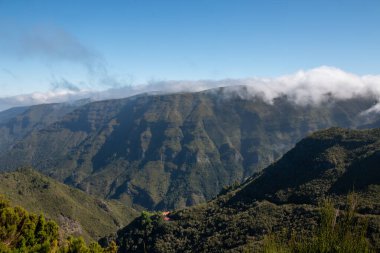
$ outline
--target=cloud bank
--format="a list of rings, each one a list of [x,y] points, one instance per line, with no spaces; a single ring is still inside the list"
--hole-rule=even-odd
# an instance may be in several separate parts
[[[33,105],[39,104],[54,103],[63,103],[70,102],[78,100],[85,98],[91,97],[91,93],[84,91],[80,91],[76,92],[68,90],[54,90],[56,91],[51,91],[43,93],[38,93],[38,92],[30,94],[26,94],[8,97],[4,97],[0,98],[0,111],[2,111],[13,107],[17,107]]]
[[[219,87],[227,87],[222,91],[223,96],[238,95],[244,98],[248,99],[259,96],[270,104],[274,99],[281,96],[286,96],[295,103],[304,105],[309,104],[319,104],[331,98],[342,99],[349,99],[355,97],[369,97],[374,98],[380,101],[380,75],[367,75],[361,76],[346,72],[334,67],[324,66],[305,71],[301,70],[293,74],[274,78],[229,79],[216,81],[209,80],[199,81],[167,81],[153,82],[141,85],[131,85],[102,91],[84,90],[64,79],[58,81],[53,86],[52,91],[45,93],[37,93],[4,98],[0,98],[0,110],[8,107],[15,106],[43,103],[62,102],[85,98],[89,98],[97,100],[127,97],[142,93],[162,93],[197,92],[211,89]],[[371,108],[367,113],[378,112],[380,109],[379,104]]]
[[[347,99],[360,96],[368,96],[380,98],[380,75],[375,76],[371,75],[360,76],[345,72],[337,68],[331,67],[324,66],[306,71],[298,71],[297,73],[273,79],[255,79],[247,80],[246,84],[249,88],[249,94],[261,94],[267,101],[271,101],[275,98],[280,96],[285,95],[291,100],[298,104],[318,104],[332,97],[339,99]]]

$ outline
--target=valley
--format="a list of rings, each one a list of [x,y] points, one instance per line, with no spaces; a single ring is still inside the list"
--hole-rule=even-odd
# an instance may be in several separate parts
[[[246,88],[240,87],[238,91],[220,88],[197,93],[185,93],[161,95],[141,95],[129,98],[88,103],[62,115],[58,110],[54,121],[43,127],[38,125],[21,139],[14,142],[7,151],[3,151],[0,160],[3,171],[12,170],[26,166],[31,166],[46,175],[91,194],[102,198],[119,200],[127,205],[156,210],[175,209],[202,203],[214,197],[222,188],[235,182],[241,182],[278,159],[301,139],[314,131],[334,126],[356,128],[376,120],[360,114],[373,106],[375,100],[369,97],[344,100],[329,99],[324,105],[299,105],[283,96],[269,103],[259,97],[247,98],[239,96]]]
[[[1,114],[1,129],[10,136],[1,153],[0,193],[7,199],[31,212],[42,213],[60,226],[60,241],[69,236],[81,236],[88,242],[99,241],[103,247],[111,247],[115,241],[121,252],[193,252],[227,252],[258,251],[267,245],[271,238],[283,238],[284,244],[293,234],[315,234],[321,219],[321,204],[326,200],[343,215],[348,206],[347,197],[355,194],[355,213],[367,221],[368,248],[380,249],[379,190],[380,181],[378,167],[380,133],[378,129],[368,130],[363,128],[377,126],[377,117],[362,114],[376,102],[369,98],[353,98],[349,100],[330,100],[327,105],[298,105],[283,97],[268,103],[259,97],[247,99],[232,93],[225,94],[225,87],[203,92],[160,95],[141,95],[129,98],[86,103],[74,106],[56,105],[45,105],[9,110]],[[331,126],[364,129],[350,130]],[[164,217],[160,211],[167,211]]]

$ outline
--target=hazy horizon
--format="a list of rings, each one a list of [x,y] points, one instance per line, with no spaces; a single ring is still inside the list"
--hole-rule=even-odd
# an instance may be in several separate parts
[[[61,102],[90,97],[107,98],[128,96],[142,92],[157,91],[165,92],[186,91],[196,91],[226,85],[245,84],[266,86],[266,92],[279,93],[295,89],[298,99],[306,88],[311,92],[324,93],[341,91],[342,82],[348,81],[349,94],[370,92],[379,97],[376,86],[380,85],[380,49],[380,35],[376,32],[380,21],[380,2],[370,1],[275,1],[170,1],[91,1],[87,0],[58,2],[33,0],[0,1],[0,110],[11,107],[40,103]],[[311,82],[299,80],[299,73],[311,74]],[[278,81],[285,78],[288,84],[284,91]]]
[[[153,93],[168,94],[182,92],[196,92],[208,90],[221,87],[232,87],[229,89],[225,89],[222,94],[227,96],[232,93],[247,99],[255,97],[262,97],[266,102],[270,103],[276,98],[284,95],[297,104],[319,104],[333,97],[337,99],[348,99],[356,97],[369,97],[380,100],[380,75],[365,75],[361,76],[346,72],[338,68],[326,66],[322,66],[308,70],[301,70],[291,74],[272,78],[257,77],[253,78],[237,79],[207,80],[158,81],[145,84],[116,87],[105,90],[100,90],[72,89],[65,87],[45,92],[38,92],[0,98],[0,111],[14,107],[48,103],[63,103],[72,102],[83,99],[89,99],[94,101],[124,98],[144,93]],[[371,112],[378,112],[380,108],[380,104],[376,104],[371,108]],[[248,87],[243,92],[233,87]]]

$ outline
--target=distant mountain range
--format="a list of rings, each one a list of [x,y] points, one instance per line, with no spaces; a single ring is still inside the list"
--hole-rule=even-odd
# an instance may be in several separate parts
[[[81,100],[73,103],[51,104],[44,104],[26,107],[16,107],[0,112],[0,153],[3,153],[7,151],[17,142],[25,137],[33,131],[37,131],[44,128],[57,121],[80,106],[89,102],[89,100]]]
[[[302,138],[314,131],[333,126],[355,128],[376,123],[377,117],[369,118],[362,114],[376,103],[376,98],[364,97],[340,100],[331,97],[323,104],[317,105],[309,104],[303,105],[297,104],[285,96],[276,98],[271,104],[257,96],[248,98],[240,95],[245,93],[245,87],[235,88],[233,92],[228,92],[223,88],[195,93],[183,93],[164,95],[143,94],[129,98],[71,105],[44,105],[11,110],[6,113],[0,113],[0,130],[4,133],[0,142],[1,150],[0,162],[2,170],[12,170],[25,166],[32,166],[48,176],[102,198],[117,199],[128,205],[158,210],[179,208],[204,202],[213,197],[225,186],[245,179],[258,172],[279,158]]]
[[[118,252],[261,252],[265,236],[278,234],[299,232],[309,240],[316,231],[317,226],[322,223],[319,202],[330,198],[339,212],[333,211],[338,221],[345,212],[351,212],[345,199],[349,193],[354,191],[358,197],[351,207],[356,206],[357,218],[365,221],[365,234],[375,253],[380,250],[380,129],[358,131],[334,128],[310,135],[301,141],[278,161],[261,172],[254,175],[242,184],[233,186],[225,190],[220,196],[205,204],[172,212],[168,214],[156,213],[142,215],[126,227],[118,232],[117,239],[120,248]],[[337,252],[344,252],[344,250],[336,248]],[[360,250],[351,252],[365,252]]]

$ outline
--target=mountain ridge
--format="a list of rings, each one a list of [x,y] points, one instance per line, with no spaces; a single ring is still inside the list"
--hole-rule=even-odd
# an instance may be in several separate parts
[[[209,91],[194,93],[184,93],[165,95],[142,95],[124,99],[102,101],[86,104],[65,115],[63,119],[53,123],[47,127],[31,133],[0,158],[4,169],[12,169],[22,166],[31,165],[40,171],[61,181],[95,195],[107,198],[119,199],[128,205],[136,204],[149,209],[172,209],[201,203],[215,196],[223,186],[243,180],[278,159],[300,139],[312,131],[331,126],[356,127],[364,123],[361,113],[372,107],[376,100],[367,98],[356,98],[348,100],[330,100],[327,105],[298,105],[285,97],[276,98],[271,105],[258,96],[246,100],[234,93],[224,96],[224,88]]]

